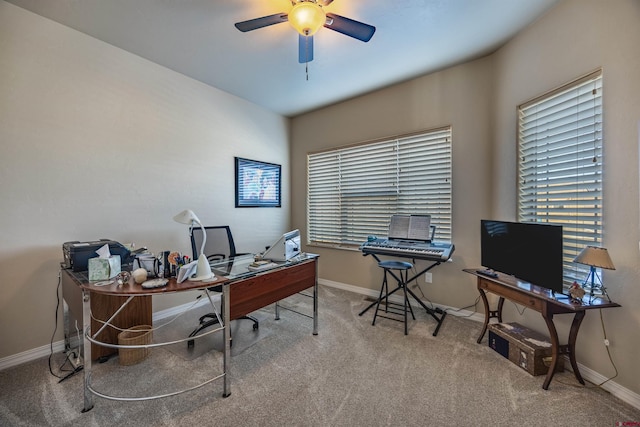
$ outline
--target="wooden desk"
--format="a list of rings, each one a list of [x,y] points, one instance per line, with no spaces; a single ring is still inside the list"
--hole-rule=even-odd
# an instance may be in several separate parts
[[[171,278],[166,287],[146,289],[132,282],[120,286],[115,283],[104,286],[99,286],[86,280],[86,274],[63,270],[63,276],[67,282],[67,292],[73,293],[72,282],[82,293],[82,314],[84,365],[83,369],[84,379],[84,407],[82,413],[93,409],[93,395],[114,400],[124,401],[153,399],[171,396],[198,388],[221,377],[224,381],[223,396],[230,396],[228,376],[228,366],[230,358],[229,303],[229,292],[228,279],[218,276],[212,282],[188,281],[178,284],[175,278]],[[185,346],[190,337],[169,342],[132,346],[123,346],[118,344],[117,336],[121,328],[128,328],[138,325],[152,325],[152,314],[150,298],[154,295],[167,294],[186,291],[199,290],[206,294],[213,305],[208,288],[214,286],[220,286],[222,290],[223,318],[221,326],[199,336],[203,336],[223,330],[224,344],[222,368],[222,374],[216,375],[195,386],[163,395],[134,398],[108,395],[95,390],[91,385],[92,353],[94,348],[107,348],[103,352],[113,352],[121,348],[144,348],[157,347],[184,342]],[[138,316],[133,313],[142,308],[144,313]],[[105,300],[108,304],[107,309],[99,305]],[[144,323],[135,323],[139,319],[146,320],[148,317],[149,321]],[[105,317],[97,317],[94,308]],[[138,304],[134,301],[141,299],[144,303]]]
[[[229,280],[230,290],[230,316],[231,320],[237,319],[261,308],[276,303],[276,319],[279,318],[277,302],[311,287],[313,291],[313,312],[312,316],[313,322],[313,334],[318,335],[318,300],[317,265],[318,255],[312,254],[302,254],[287,262],[281,263],[276,268],[258,272],[248,273],[247,267],[254,259],[253,255],[238,256],[234,259],[217,262],[212,264],[212,269],[216,275],[223,275]]]
[[[540,313],[544,319],[549,331],[552,348],[552,360],[542,387],[547,390],[556,370],[558,362],[560,356],[566,354],[569,358],[575,377],[581,384],[585,384],[577,366],[575,345],[579,329],[587,310],[620,307],[618,303],[606,302],[598,298],[589,303],[587,296],[582,302],[574,302],[564,295],[554,296],[551,290],[520,281],[512,276],[498,273],[498,277],[494,278],[477,273],[477,269],[465,269],[462,271],[477,276],[477,287],[485,308],[485,318],[483,327],[477,342],[480,343],[486,332],[490,318],[497,318],[498,322],[502,322],[502,311],[505,299],[515,302]],[[566,346],[560,344],[553,318],[557,314],[574,314]],[[485,293],[492,293],[499,296],[499,300],[497,310],[491,310]]]
[[[211,282],[200,282],[188,281],[178,284],[175,278],[170,279],[166,287],[145,289],[135,284],[97,286],[87,280],[86,273],[75,273],[70,270],[63,270],[63,295],[74,296],[80,290],[82,294],[81,304],[85,363],[84,368],[84,412],[93,408],[93,394],[114,400],[144,400],[173,395],[194,389],[222,377],[224,381],[223,397],[230,396],[230,382],[228,378],[228,364],[230,360],[230,333],[228,325],[230,321],[276,302],[276,318],[278,318],[278,301],[309,288],[313,288],[313,317],[313,334],[318,335],[318,311],[317,254],[303,254],[270,270],[250,273],[245,267],[253,260],[253,256],[241,257],[225,262],[220,266],[223,270],[216,269],[217,264],[212,265],[217,278]],[[186,336],[182,339],[164,343],[153,343],[146,347],[154,347],[185,342],[223,329],[224,337],[223,373],[194,387],[165,395],[136,398],[124,398],[102,394],[91,387],[92,352],[96,347],[101,354],[110,354],[123,346],[118,345],[117,335],[120,330],[112,327],[127,328],[138,325],[152,325],[151,296],[194,290],[200,290],[208,295],[208,288],[219,288],[222,292],[223,307],[222,311],[223,325],[201,333],[194,337]],[[74,311],[81,309],[76,298],[69,298]],[[106,300],[105,307],[101,305]]]
[[[74,272],[69,269],[61,269],[61,281],[63,293],[63,298],[69,309],[69,320],[71,324],[65,324],[65,339],[68,340],[76,320],[80,330],[84,330],[82,325],[83,315],[83,283],[89,283],[86,272]],[[113,321],[112,325],[118,328],[126,329],[139,325],[152,325],[152,295],[142,295],[130,302]],[[110,292],[101,292],[97,288],[90,296],[90,309],[92,314],[91,323],[91,330],[96,331],[100,329],[101,323],[97,320],[106,321],[127,301],[127,296]],[[116,353],[118,349],[95,344],[91,344],[91,356],[93,361],[105,359]],[[101,332],[100,339],[109,343],[117,343],[117,336],[120,331],[115,328],[107,328]],[[64,343],[69,347],[69,342]]]

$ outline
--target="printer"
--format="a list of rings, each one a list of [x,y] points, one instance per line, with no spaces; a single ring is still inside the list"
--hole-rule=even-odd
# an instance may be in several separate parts
[[[130,262],[129,258],[131,254],[130,250],[118,242],[108,239],[99,239],[101,240],[83,242],[77,241],[72,241],[63,243],[63,250],[64,264],[65,268],[70,269],[75,272],[88,270],[88,259],[98,257],[97,250],[108,243],[111,255],[119,255],[123,265]]]

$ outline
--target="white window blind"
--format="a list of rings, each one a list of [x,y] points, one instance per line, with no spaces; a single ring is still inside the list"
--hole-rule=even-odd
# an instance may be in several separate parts
[[[518,207],[520,221],[558,224],[563,226],[563,247],[565,284],[569,285],[575,280],[580,281],[588,274],[588,267],[571,262],[586,244],[600,246],[602,234],[602,174],[603,170],[602,107],[602,72],[598,71],[519,107],[519,192]]]
[[[436,240],[451,241],[451,128],[447,127],[415,135],[315,153],[308,155],[308,184],[307,213],[308,243],[335,246],[357,246],[367,239],[368,235],[387,236],[391,214],[431,214],[431,224],[436,226]]]

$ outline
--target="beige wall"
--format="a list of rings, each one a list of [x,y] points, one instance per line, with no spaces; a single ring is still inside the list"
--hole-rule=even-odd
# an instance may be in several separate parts
[[[286,229],[290,223],[288,120],[249,103],[0,0],[0,247],[0,270],[3,274],[0,295],[0,358],[48,345],[53,333],[58,270],[64,241],[106,238],[143,245],[154,251],[173,249],[190,253],[186,227],[171,220],[182,209],[192,208],[205,224],[230,224],[240,251],[258,251]],[[234,209],[234,155],[283,164],[283,207],[279,209]],[[153,302],[156,310],[173,304],[160,298]],[[54,340],[63,339],[60,326]]]
[[[502,218],[515,218],[516,194],[515,175],[516,147],[513,140],[516,130],[516,105],[598,68],[603,68],[604,164],[605,183],[604,192],[604,221],[603,246],[607,248],[616,267],[616,271],[605,271],[604,278],[611,298],[623,306],[619,309],[602,311],[607,337],[611,343],[610,351],[620,375],[613,381],[640,394],[640,371],[637,366],[637,356],[640,352],[640,313],[637,308],[640,303],[640,277],[639,246],[640,236],[638,155],[640,114],[640,56],[637,49],[640,44],[640,3],[636,0],[617,0],[606,2],[598,0],[571,0],[562,2],[542,19],[518,36],[495,55],[496,85],[496,127],[494,153],[497,162],[493,182],[496,192],[493,202],[494,216]],[[603,329],[597,312],[591,312],[585,317],[578,340],[578,361],[607,377],[615,374],[603,343]],[[545,327],[539,317],[527,312],[526,318],[542,331]],[[560,327],[565,334],[570,325],[567,316],[558,316]]]
[[[633,0],[567,0],[560,4],[493,55],[423,77],[295,118],[292,122],[292,175],[292,199],[302,201],[306,197],[305,162],[307,152],[445,125],[453,125],[453,241],[456,246],[453,262],[433,270],[433,285],[421,285],[427,298],[437,303],[457,307],[472,304],[477,296],[474,283],[461,269],[479,264],[479,219],[486,217],[509,220],[516,220],[516,108],[518,104],[600,67],[604,69],[605,201],[605,229],[604,244],[609,250],[617,269],[604,275],[611,297],[624,307],[603,312],[612,357],[620,373],[613,382],[640,394],[640,372],[635,364],[640,348],[639,326],[640,276],[638,257],[639,225],[638,131],[640,123],[640,54],[640,2]],[[381,276],[371,259],[353,251],[311,247],[306,249],[321,253],[320,276],[324,279],[368,289],[378,289]],[[584,321],[578,341],[578,362],[605,378],[615,374],[603,343],[603,333],[598,312],[590,312]],[[523,323],[541,331],[547,329],[538,313],[505,304],[505,320]],[[304,205],[295,203],[292,210],[293,225],[304,230],[306,223]],[[562,340],[566,337],[570,323],[568,316],[556,316]]]
[[[479,255],[475,249],[475,243],[479,237],[479,219],[490,215],[490,177],[488,173],[492,160],[490,153],[491,141],[492,59],[486,58],[426,76],[293,119],[292,124],[292,176],[305,176],[307,152],[389,136],[451,125],[453,136],[453,240],[456,245],[452,263],[446,263],[433,270],[433,284],[428,286],[428,298],[439,303],[456,307],[473,304],[477,296],[463,290],[471,288],[471,278],[460,275],[460,268],[479,264]],[[360,252],[312,247],[308,250],[321,253],[320,278],[371,289],[379,289],[380,273],[371,257],[363,257]],[[292,211],[293,226],[306,229],[305,205],[296,202]],[[292,180],[292,199],[303,201],[306,197],[306,182],[303,178]]]

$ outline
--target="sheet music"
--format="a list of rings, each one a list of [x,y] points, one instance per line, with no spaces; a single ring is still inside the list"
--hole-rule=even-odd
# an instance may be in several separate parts
[[[430,241],[430,215],[392,215],[388,235],[388,239],[402,239],[413,240]]]
[[[388,234],[388,239],[407,239],[408,237],[410,215],[393,215],[391,218]]]
[[[410,217],[408,233],[408,239],[413,240],[421,240],[426,241],[430,240],[430,215],[412,215]]]

